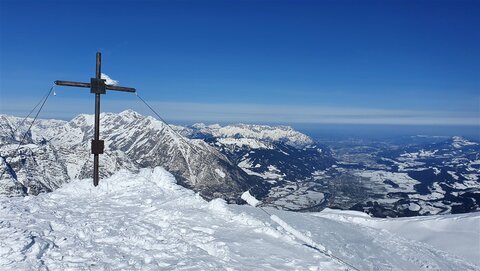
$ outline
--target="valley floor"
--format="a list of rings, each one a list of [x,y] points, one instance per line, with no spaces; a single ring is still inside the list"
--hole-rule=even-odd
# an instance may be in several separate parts
[[[340,262],[305,245],[273,222],[262,210],[248,206],[228,205],[222,200],[207,202],[193,192],[177,185],[172,175],[160,168],[142,170],[139,174],[122,171],[105,180],[95,189],[89,180],[76,180],[51,193],[25,197],[0,198],[0,270],[7,270],[240,270],[352,270]],[[360,213],[328,210],[318,213],[297,213],[267,209],[287,223],[359,270],[480,270],[478,259],[480,236],[478,229],[480,218],[479,214],[387,220],[370,218]]]

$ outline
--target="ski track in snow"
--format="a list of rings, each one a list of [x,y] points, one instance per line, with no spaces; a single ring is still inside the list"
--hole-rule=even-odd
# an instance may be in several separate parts
[[[7,270],[331,270],[349,270],[340,263],[308,247],[280,227],[269,223],[269,218],[261,210],[248,206],[227,205],[224,201],[219,199],[207,202],[193,192],[177,185],[172,175],[161,168],[141,170],[138,174],[122,171],[102,181],[97,188],[93,187],[90,179],[72,181],[54,192],[26,197],[0,198],[0,270]],[[480,268],[465,262],[456,257],[423,244],[399,237],[387,231],[353,223],[305,214],[268,209],[304,235],[324,245],[335,255],[362,270],[480,270]]]

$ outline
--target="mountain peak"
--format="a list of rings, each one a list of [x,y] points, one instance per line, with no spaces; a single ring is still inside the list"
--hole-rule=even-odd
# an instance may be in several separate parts
[[[242,123],[223,126],[216,124],[207,126],[204,124],[198,124],[198,123],[191,126],[193,128],[198,129],[203,133],[210,134],[219,138],[242,138],[259,140],[264,141],[279,142],[283,142],[291,146],[298,147],[303,147],[307,145],[314,144],[314,141],[308,136],[295,130],[289,126],[272,126],[266,125],[244,124]]]
[[[124,116],[136,116],[134,117],[142,116],[141,114],[137,112],[132,109],[127,109],[119,113],[119,115]]]

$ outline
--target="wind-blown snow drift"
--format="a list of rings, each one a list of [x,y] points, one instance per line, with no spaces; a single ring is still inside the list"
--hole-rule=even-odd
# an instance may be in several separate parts
[[[346,270],[345,266],[331,258],[303,244],[281,228],[269,223],[269,217],[260,210],[249,206],[228,205],[222,200],[207,202],[195,193],[176,184],[172,175],[161,168],[141,170],[138,174],[122,171],[103,181],[95,189],[89,179],[72,181],[54,192],[33,196],[10,198],[0,198],[0,270],[35,270],[46,268],[53,270],[75,269],[118,270],[124,269],[163,270],[280,270]],[[405,239],[382,229],[378,229],[343,219],[328,218],[320,215],[268,210],[313,240],[325,245],[335,255],[362,270],[480,270],[480,268],[426,244]]]

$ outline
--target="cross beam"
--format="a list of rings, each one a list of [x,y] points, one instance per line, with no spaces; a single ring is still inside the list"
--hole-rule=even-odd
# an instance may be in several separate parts
[[[99,155],[104,153],[104,141],[99,139],[100,117],[100,94],[106,94],[106,90],[120,91],[133,93],[137,90],[134,88],[125,87],[110,85],[105,84],[106,79],[101,79],[101,53],[97,51],[96,56],[96,71],[95,78],[91,78],[90,83],[75,82],[69,81],[61,81],[59,80],[55,81],[55,84],[61,86],[68,86],[77,87],[90,88],[90,92],[95,95],[95,111],[94,134],[94,138],[91,142],[91,151],[94,156],[94,163],[93,182],[94,186],[97,186],[99,182]]]

